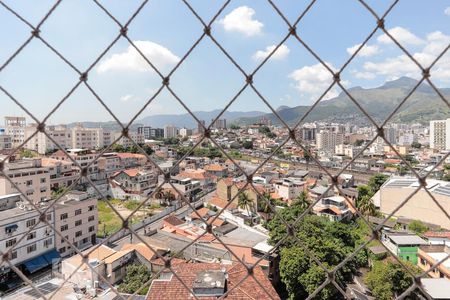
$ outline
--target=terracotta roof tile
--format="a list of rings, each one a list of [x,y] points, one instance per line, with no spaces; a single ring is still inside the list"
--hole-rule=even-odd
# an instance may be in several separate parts
[[[152,284],[147,295],[147,300],[186,299],[190,299],[192,291],[186,289],[183,283],[192,290],[193,284],[196,278],[196,274],[201,271],[214,270],[221,270],[222,265],[217,263],[183,263],[173,268],[177,276],[184,282],[182,283],[175,275],[169,280],[153,280]],[[280,299],[272,285],[265,275],[260,267],[255,267],[253,277],[249,276],[235,288],[232,288],[247,276],[247,270],[242,264],[234,264],[226,266],[228,275],[227,286],[227,290],[232,290],[225,299]],[[214,300],[218,297],[201,297],[202,300]],[[255,280],[255,279],[261,284],[259,285]]]

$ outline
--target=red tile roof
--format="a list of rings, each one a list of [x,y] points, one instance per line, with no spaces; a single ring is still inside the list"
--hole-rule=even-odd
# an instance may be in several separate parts
[[[429,231],[425,233],[424,234],[425,237],[438,238],[445,238],[450,239],[450,231]]]
[[[175,216],[171,215],[163,219],[163,221],[168,223],[169,224],[173,226],[177,226],[185,223],[182,220]]]
[[[190,290],[189,291],[175,275],[169,280],[153,280],[146,298],[148,300],[165,300],[190,299],[192,291],[193,284],[196,278],[198,272],[210,270],[221,270],[221,264],[215,263],[184,263],[173,267],[176,274]],[[247,276],[247,269],[240,264],[226,265],[228,275],[227,286],[227,290],[232,290],[225,299],[256,299],[260,300],[265,299],[280,299],[272,285],[265,275],[260,267],[255,267],[253,275],[248,277],[235,288],[233,287]],[[218,297],[201,297],[202,300],[214,300]],[[255,280],[255,279],[261,284],[259,285]]]
[[[228,201],[222,199],[218,197],[214,197],[210,199],[209,202],[210,205],[215,206],[222,209],[223,208],[228,204]],[[232,203],[226,208],[232,210],[237,208],[236,204],[234,203]]]

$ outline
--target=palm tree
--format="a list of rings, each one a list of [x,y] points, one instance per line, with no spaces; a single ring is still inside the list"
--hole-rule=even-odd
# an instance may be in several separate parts
[[[250,218],[252,225],[253,223],[252,218],[253,214],[250,213],[250,211],[253,206],[253,201],[248,195],[245,191],[240,194],[239,193],[238,202],[238,207],[243,208],[241,209],[246,209],[248,216],[252,217]]]
[[[175,198],[175,197],[171,191],[170,190],[166,190],[162,195],[162,199],[164,199],[164,202],[168,205],[170,205],[170,202],[174,200]]]
[[[272,197],[270,193],[266,192],[263,196],[263,200],[261,202],[260,208],[262,212],[269,214],[272,213],[271,205],[273,208],[275,205],[275,199],[273,198]]]
[[[307,191],[302,191],[297,197],[292,204],[292,206],[296,206],[299,207],[302,212],[308,209],[308,208],[310,204],[308,200],[308,196],[306,192]]]
[[[367,215],[373,216],[377,214],[376,208],[370,197],[367,195],[362,197],[357,201],[357,207],[363,215],[369,216]]]

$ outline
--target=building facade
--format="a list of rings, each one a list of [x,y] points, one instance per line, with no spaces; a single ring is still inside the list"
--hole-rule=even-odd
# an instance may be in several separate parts
[[[440,150],[450,150],[450,135],[448,132],[450,129],[450,118],[445,120],[436,120],[430,121],[430,148]]]

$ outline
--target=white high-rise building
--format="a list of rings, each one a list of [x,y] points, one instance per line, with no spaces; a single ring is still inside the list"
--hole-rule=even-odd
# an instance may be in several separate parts
[[[12,145],[13,147],[17,147],[21,145],[25,140],[25,133],[26,121],[25,117],[16,117],[6,116],[5,119],[5,134],[11,136],[12,140]]]
[[[343,144],[344,140],[344,134],[330,131],[331,130],[321,130],[320,132],[316,134],[316,141],[317,149],[320,150],[332,153],[335,153],[336,147],[336,145]]]
[[[72,129],[72,148],[83,149],[96,149],[101,148],[111,143],[111,138],[109,134],[105,134],[105,131],[101,128],[86,128],[82,125],[78,125]],[[107,140],[105,144],[105,139],[109,139]]]
[[[0,150],[4,150],[11,149],[12,147],[12,138],[10,135],[6,135],[4,132],[4,130],[0,129]]]
[[[46,127],[46,131],[47,135],[41,132],[37,132],[33,137],[33,134],[37,131],[36,124],[31,124],[26,127],[25,132],[26,139],[30,138],[25,146],[28,149],[36,151],[41,154],[45,154],[49,151],[51,151],[59,149],[55,143],[51,140],[52,139],[64,149],[72,148],[72,140],[71,136],[72,134],[70,129],[63,125],[59,126],[50,126]]]
[[[440,150],[450,150],[450,118],[445,120],[436,120],[430,121],[430,148]]]
[[[193,130],[191,129],[183,128],[182,127],[179,131],[180,136],[183,137],[191,136],[193,134]]]

